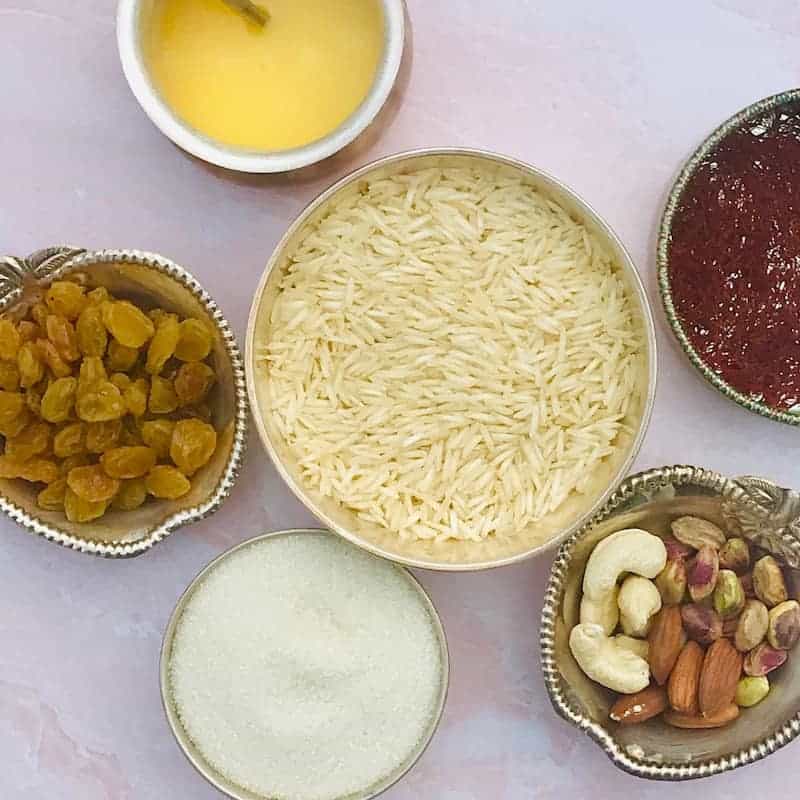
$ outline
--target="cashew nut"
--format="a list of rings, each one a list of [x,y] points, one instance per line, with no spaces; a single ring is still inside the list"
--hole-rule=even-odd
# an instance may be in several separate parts
[[[600,625],[606,635],[610,635],[616,627],[619,617],[618,595],[619,590],[616,584],[610,591],[595,601],[584,595],[581,600],[580,611],[580,622]]]
[[[660,592],[653,582],[637,575],[630,575],[623,581],[622,586],[618,594],[618,604],[620,612],[620,621],[625,634],[635,637],[643,637],[647,635],[651,619],[661,608],[662,602]]]
[[[618,647],[631,652],[647,661],[649,653],[649,642],[645,639],[639,639],[623,634],[618,634],[613,637]]]
[[[583,583],[583,593],[593,600],[599,600],[615,586],[620,576],[627,571],[648,578],[654,578],[666,565],[666,548],[660,538],[644,530],[632,528],[617,532],[603,540],[595,547],[587,563]]]
[[[647,661],[635,654],[619,646],[614,638],[607,637],[599,625],[583,623],[574,627],[570,634],[569,644],[572,653],[582,671],[591,679],[610,689],[623,694],[632,694],[643,689],[649,684],[650,670]]]

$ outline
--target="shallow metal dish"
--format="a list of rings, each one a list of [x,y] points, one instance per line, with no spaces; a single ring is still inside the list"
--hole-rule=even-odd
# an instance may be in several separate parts
[[[216,333],[211,359],[219,380],[210,398],[214,425],[219,432],[217,450],[209,463],[195,475],[190,492],[178,500],[151,500],[135,511],[111,512],[90,523],[70,523],[62,513],[42,510],[36,505],[36,489],[20,480],[0,480],[0,509],[30,532],[67,547],[87,553],[109,557],[130,557],[143,553],[178,528],[207,516],[217,510],[228,495],[238,475],[246,445],[247,401],[241,357],[233,333],[217,305],[191,274],[173,262],[161,256],[134,250],[108,250],[92,251],[64,247],[38,251],[25,259],[0,255],[0,314],[12,317],[24,310],[54,278],[83,275],[88,286],[104,286],[119,296],[149,303],[190,316],[208,319]]]
[[[291,226],[268,261],[251,307],[246,340],[246,355],[248,392],[257,430],[278,471],[298,498],[328,527],[368,551],[410,566],[453,571],[476,570],[511,564],[551,548],[575,530],[599,508],[627,472],[641,444],[651,414],[656,378],[656,345],[651,311],[637,270],[621,242],[596,212],[563,184],[538,169],[517,160],[488,152],[455,148],[408,151],[373,162],[344,177],[312,202]],[[412,169],[473,164],[522,176],[544,194],[558,202],[606,243],[620,266],[639,313],[647,364],[641,379],[642,392],[639,403],[628,420],[635,433],[627,440],[623,440],[614,455],[596,472],[592,488],[583,496],[570,498],[560,509],[530,528],[504,541],[490,539],[480,543],[453,542],[402,542],[394,532],[363,521],[331,499],[306,488],[301,481],[295,459],[269,415],[266,397],[266,374],[256,355],[268,323],[281,276],[298,239],[327,212],[330,206],[358,190],[360,181],[378,179]]]
[[[273,537],[291,535],[331,535],[326,531],[311,529],[293,529],[262,534],[245,541],[229,549],[210,562],[192,581],[180,597],[167,625],[163,640],[160,659],[160,681],[162,702],[169,726],[182,751],[192,765],[202,776],[219,790],[235,800],[269,800],[263,796],[237,785],[221,774],[208,763],[192,741],[182,724],[170,688],[169,667],[175,633],[186,605],[200,584],[226,558],[239,551]],[[449,682],[449,656],[446,636],[438,613],[426,591],[409,571],[395,566],[417,592],[428,612],[440,647],[441,667],[441,682],[436,706],[425,734],[407,760],[392,773],[363,793],[353,794],[341,800],[370,800],[385,791],[397,782],[415,765],[427,748],[439,725],[446,701]]]
[[[545,596],[540,635],[541,657],[546,687],[556,713],[591,737],[619,768],[642,778],[677,781],[714,775],[757,761],[792,741],[800,732],[800,657],[794,654],[780,670],[771,674],[771,693],[757,706],[743,710],[736,722],[716,730],[678,730],[657,719],[637,725],[624,726],[612,722],[607,715],[616,695],[583,675],[568,647],[569,632],[578,621],[582,579],[586,562],[596,543],[612,533],[627,527],[640,527],[661,535],[668,533],[670,520],[684,514],[696,515],[715,522],[773,553],[785,564],[790,594],[797,597],[800,583],[800,495],[758,477],[728,478],[709,470],[687,466],[672,466],[643,472],[627,478],[597,515],[562,545],[553,565]]]
[[[767,405],[742,393],[732,386],[707,364],[691,343],[676,312],[673,301],[668,270],[673,220],[686,187],[699,166],[706,157],[725,137],[744,123],[771,111],[779,109],[783,104],[800,101],[800,88],[765,98],[745,108],[724,122],[707,137],[690,157],[681,169],[670,191],[661,219],[657,247],[658,283],[666,317],[682,349],[702,376],[725,396],[744,408],[773,420],[793,425],[800,425],[800,409],[795,413]]]

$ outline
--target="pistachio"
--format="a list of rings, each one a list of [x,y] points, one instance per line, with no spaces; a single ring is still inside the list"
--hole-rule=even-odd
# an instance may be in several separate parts
[[[668,557],[667,564],[655,579],[655,583],[661,595],[663,605],[675,605],[680,604],[685,594],[687,583],[687,570],[683,558],[672,559]]]
[[[772,556],[766,555],[756,562],[753,571],[753,585],[756,596],[770,608],[787,600],[788,594],[781,569],[777,561]]]
[[[730,538],[722,547],[719,552],[720,567],[724,569],[731,570],[738,574],[744,573],[749,569],[750,563],[750,553],[748,544],[743,538]]]
[[[742,707],[751,707],[756,705],[766,697],[770,690],[770,685],[767,676],[749,676],[741,679],[737,685],[735,700],[736,704]]]
[[[719,571],[717,582],[714,592],[713,599],[714,608],[723,620],[737,617],[743,609],[745,602],[745,595],[738,577],[734,571],[724,569]]]
[[[759,600],[752,599],[746,601],[743,611],[739,617],[734,639],[735,646],[741,652],[748,652],[761,643],[766,635],[768,627],[768,611],[765,605]]]
[[[708,546],[718,549],[725,544],[726,536],[720,528],[711,522],[697,517],[683,516],[673,521],[671,525],[672,533],[680,542],[698,550]]]
[[[690,596],[694,602],[699,602],[712,595],[716,586],[719,569],[718,551],[713,546],[707,545],[700,548],[688,571],[687,580]]]
[[[744,660],[744,671],[747,675],[755,677],[759,676],[763,676],[782,665],[787,659],[788,655],[787,651],[775,649],[766,643],[762,643],[748,653]]]
[[[720,638],[722,634],[722,622],[718,614],[712,609],[698,604],[689,604],[681,607],[681,615],[684,629],[689,639],[706,646]]]
[[[791,600],[780,603],[769,611],[767,638],[772,647],[782,650],[789,650],[794,646],[800,637],[800,604],[796,601]]]
[[[694,552],[694,548],[687,545],[670,536],[666,536],[663,540],[667,553],[667,557],[668,561],[675,560],[681,560],[685,561]]]

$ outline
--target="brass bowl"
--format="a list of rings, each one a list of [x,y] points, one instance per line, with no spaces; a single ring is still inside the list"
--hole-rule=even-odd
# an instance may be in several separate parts
[[[800,89],[794,89],[762,99],[745,108],[724,122],[703,141],[682,167],[669,193],[660,223],[656,253],[659,289],[666,317],[678,343],[693,365],[705,379],[726,397],[746,409],[776,421],[792,425],[800,425],[800,405],[791,410],[779,409],[746,395],[727,382],[720,374],[709,366],[691,343],[675,310],[669,273],[669,263],[673,221],[685,190],[700,165],[706,157],[720,142],[744,123],[762,116],[767,112],[778,111],[786,103],[797,103],[800,98]]]
[[[267,263],[251,307],[246,338],[246,368],[248,391],[256,428],[276,468],[296,496],[329,528],[369,552],[410,566],[449,571],[461,571],[493,568],[517,562],[554,547],[595,513],[626,474],[639,449],[650,418],[656,383],[656,346],[652,316],[643,286],[632,260],[610,227],[583,201],[566,186],[540,170],[517,160],[488,152],[456,148],[416,150],[390,156],[364,166],[338,181],[309,205],[287,231]],[[303,485],[295,456],[291,453],[270,414],[266,388],[267,374],[257,354],[269,322],[279,283],[298,240],[337,203],[359,190],[360,181],[380,179],[406,171],[431,167],[475,165],[522,177],[546,196],[551,197],[601,239],[615,256],[639,315],[646,362],[640,382],[641,394],[629,415],[630,437],[623,437],[613,455],[598,468],[585,495],[571,497],[563,506],[530,528],[502,541],[491,538],[479,543],[455,541],[440,543],[427,541],[403,542],[395,532],[362,520],[330,498]]]
[[[36,503],[36,488],[20,480],[0,480],[0,509],[30,532],[74,550],[107,557],[127,557],[140,555],[178,528],[207,516],[217,510],[228,495],[238,475],[246,445],[247,404],[242,363],[235,337],[217,305],[190,273],[162,256],[134,250],[109,250],[91,251],[63,247],[38,251],[25,259],[7,256],[0,257],[0,314],[13,318],[22,313],[52,280],[81,275],[88,286],[104,286],[118,296],[148,303],[189,316],[207,319],[216,333],[211,358],[218,380],[210,398],[213,422],[218,431],[218,445],[211,461],[193,477],[191,490],[179,500],[150,500],[135,511],[113,511],[90,523],[72,523],[60,512],[41,510]]]
[[[281,536],[308,535],[324,536],[331,535],[327,531],[308,529],[293,529],[267,533],[252,538],[238,544],[219,555],[198,573],[181,595],[173,611],[164,634],[160,658],[160,684],[162,703],[169,727],[184,755],[201,776],[223,793],[234,800],[266,800],[268,799],[234,783],[209,764],[192,740],[183,725],[172,693],[169,670],[175,634],[185,607],[197,589],[221,562],[233,554],[270,538]],[[419,596],[429,615],[439,646],[441,669],[441,681],[435,706],[426,731],[406,760],[391,773],[363,792],[341,800],[370,800],[390,788],[412,769],[427,748],[439,725],[446,702],[449,682],[449,654],[445,632],[436,608],[425,590],[408,570],[395,566]]]
[[[620,769],[642,778],[677,781],[710,776],[757,761],[792,741],[800,732],[800,656],[797,650],[779,670],[770,674],[771,691],[765,700],[753,708],[743,709],[739,718],[726,727],[714,730],[682,730],[670,727],[658,718],[636,725],[618,725],[607,717],[616,695],[585,676],[576,663],[567,644],[570,631],[578,621],[582,579],[586,562],[596,543],[612,533],[627,527],[640,527],[662,536],[668,532],[671,519],[686,514],[704,517],[768,550],[784,563],[790,595],[796,597],[800,588],[800,495],[760,478],[746,477],[731,479],[709,470],[688,466],[672,466],[643,472],[626,479],[600,512],[562,545],[553,565],[545,596],[540,635],[541,658],[546,688],[556,713],[591,737]]]

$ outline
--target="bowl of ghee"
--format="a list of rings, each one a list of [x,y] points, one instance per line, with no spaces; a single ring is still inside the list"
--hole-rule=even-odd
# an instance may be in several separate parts
[[[117,39],[124,74],[137,100],[154,124],[179,147],[199,158],[222,167],[249,173],[285,172],[321,161],[349,144],[373,121],[389,96],[397,76],[403,53],[405,27],[404,0],[256,0],[270,15],[262,28],[222,0],[120,0],[117,18]]]

